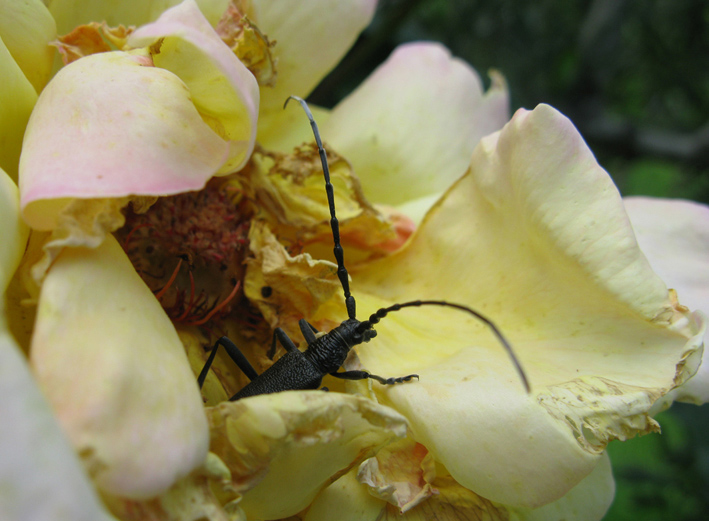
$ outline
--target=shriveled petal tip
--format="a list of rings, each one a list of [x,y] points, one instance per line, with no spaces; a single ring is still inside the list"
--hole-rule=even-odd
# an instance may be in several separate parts
[[[461,60],[453,57],[444,46],[432,43],[414,43],[400,46],[362,85],[336,107],[321,128],[325,140],[352,163],[369,199],[374,202],[396,206],[436,193],[440,194],[465,172],[474,148],[482,137],[501,128],[509,119],[508,96],[504,81],[498,78],[487,93],[483,93],[481,82],[475,70]]]
[[[432,484],[436,476],[436,469],[434,460],[423,446],[407,437],[380,450],[374,458],[370,458],[360,465],[357,477],[360,482],[367,485],[371,494],[384,500],[396,507],[403,514],[436,495],[437,491]]]
[[[167,195],[201,188],[226,160],[229,146],[203,122],[190,98],[190,93],[180,79],[166,70],[150,66],[145,57],[121,52],[110,52],[85,57],[63,68],[41,94],[27,128],[20,163],[20,188],[23,216],[32,228],[44,230],[56,227],[58,214],[72,198],[120,197],[132,194],[149,195]]]
[[[709,207],[690,201],[662,199],[642,197],[630,197],[623,200],[640,246],[655,271],[659,274],[669,287],[675,289],[680,303],[690,308],[709,314]],[[709,363],[702,363],[696,375],[673,393],[675,399],[700,404],[709,402]],[[708,338],[705,334],[705,350]]]
[[[114,495],[132,498],[147,498],[161,493],[204,461],[208,450],[209,434],[198,387],[175,329],[155,297],[135,272],[123,251],[110,235],[97,249],[77,248],[65,249],[54,263],[42,286],[31,350],[31,360],[41,386],[51,403],[60,422],[99,488]]]
[[[569,121],[549,106],[541,106],[531,112],[519,111],[501,132],[483,139],[473,155],[470,169],[431,211],[405,249],[356,273],[358,309],[370,311],[392,303],[420,299],[444,300],[470,306],[492,319],[509,340],[530,380],[533,393],[527,396],[507,353],[486,327],[457,310],[433,307],[403,310],[377,324],[378,336],[372,343],[357,349],[363,366],[377,375],[420,374],[420,382],[379,390],[383,400],[410,418],[414,439],[425,445],[459,483],[484,497],[504,504],[534,508],[558,499],[592,471],[608,441],[658,429],[648,413],[654,402],[697,370],[703,323],[679,306],[675,307],[665,287],[638,248],[619,194]]]
[[[0,503],[0,518],[7,520],[48,519],[66,521],[72,520],[85,521],[116,521],[105,510],[80,464],[74,451],[56,421],[49,406],[31,374],[21,350],[7,330],[3,307],[0,302],[0,415],[4,424],[0,432],[0,488],[5,492]]]
[[[220,38],[202,14],[193,0],[186,0],[179,5],[164,12],[156,22],[140,28],[129,37],[128,44],[135,47],[151,45],[160,39],[159,50],[151,50],[155,65],[168,70],[180,78],[189,89],[190,97],[205,122],[229,144],[228,158],[220,167],[217,173],[227,174],[241,169],[249,158],[254,148],[259,106],[259,90],[257,82],[253,75],[238,59]]]
[[[23,72],[36,91],[40,92],[50,77],[54,53],[54,49],[48,45],[56,36],[56,25],[50,13],[41,0],[26,0],[21,2],[10,0],[1,0],[0,5],[0,37]]]
[[[360,32],[371,22],[377,4],[377,0],[313,0],[298,3],[297,8],[287,3],[265,0],[248,1],[247,15],[269,39],[276,42],[273,53],[277,61],[278,80],[274,88],[263,90],[262,114],[281,111],[283,103],[288,96],[295,95],[305,98],[322,79],[342,58],[355,41]]]
[[[3,239],[3,245],[0,249],[0,292],[4,293],[24,253],[29,233],[29,229],[20,217],[19,206],[19,192],[17,186],[4,171],[0,168],[0,235]]]
[[[236,490],[244,495],[240,504],[249,519],[276,519],[294,515],[310,504],[317,493],[329,483],[392,441],[406,435],[406,420],[393,410],[361,397],[320,391],[298,391],[263,395],[225,403],[213,408],[207,408],[212,434],[211,450],[219,456],[230,469]]]

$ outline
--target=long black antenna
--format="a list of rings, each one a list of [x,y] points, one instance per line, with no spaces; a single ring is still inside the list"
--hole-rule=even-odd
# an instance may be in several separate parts
[[[343,288],[348,316],[351,319],[356,319],[356,303],[354,298],[350,292],[349,286],[348,273],[344,263],[344,252],[340,242],[339,223],[335,213],[334,190],[330,180],[330,176],[326,153],[323,147],[318,128],[313,116],[305,100],[296,96],[291,96],[284,102],[284,110],[287,106],[288,102],[292,99],[300,103],[308,118],[314,134],[320,157],[324,176],[327,196],[331,218],[330,221],[334,243],[334,253],[337,263],[337,274]]]
[[[476,311],[466,306],[450,302],[434,300],[418,300],[409,302],[396,304],[389,307],[380,309],[370,316],[368,320],[361,322],[358,328],[359,332],[370,328],[391,312],[410,307],[418,307],[428,305],[433,305],[451,307],[467,312],[486,324],[492,331],[507,352],[515,367],[523,383],[527,393],[530,393],[530,386],[526,375],[510,344],[494,323],[488,318]]]

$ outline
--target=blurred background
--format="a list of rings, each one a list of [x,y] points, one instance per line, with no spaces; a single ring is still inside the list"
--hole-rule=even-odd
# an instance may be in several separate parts
[[[472,65],[488,85],[487,71],[492,68],[501,71],[508,81],[513,110],[548,102],[572,119],[603,167],[611,174],[622,194],[682,198],[709,203],[709,2],[702,0],[539,0],[530,3],[511,0],[380,0],[376,18],[339,66],[321,84],[308,100],[330,108],[364,80],[401,43],[417,40],[432,40],[444,43],[452,52]],[[657,416],[664,432],[609,445],[617,486],[616,499],[605,521],[708,521],[709,515],[709,408],[678,404]]]

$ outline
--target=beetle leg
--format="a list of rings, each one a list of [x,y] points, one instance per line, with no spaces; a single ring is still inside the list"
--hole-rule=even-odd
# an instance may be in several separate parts
[[[299,326],[302,333],[308,345],[311,345],[316,339],[315,333],[319,333],[317,329],[304,319],[299,320]]]
[[[297,346],[293,342],[288,336],[282,328],[275,328],[272,340],[271,347],[267,355],[271,361],[275,355],[276,351],[276,341],[278,341],[285,349],[288,352],[295,350],[297,350]]]
[[[385,378],[363,371],[358,371],[333,372],[329,374],[340,379],[353,380],[373,379],[384,385],[391,385],[410,381],[414,378],[419,379],[418,374],[413,374],[401,377],[395,377]]]
[[[204,366],[197,380],[199,387],[201,388],[216,355],[219,346],[221,345],[226,349],[227,353],[230,357],[248,378],[253,381],[258,375],[244,355],[234,343],[227,336],[223,336],[215,342],[209,357]]]

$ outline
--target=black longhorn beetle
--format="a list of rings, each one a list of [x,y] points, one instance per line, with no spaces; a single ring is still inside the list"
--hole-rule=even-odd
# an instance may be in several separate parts
[[[334,253],[337,263],[337,274],[343,288],[348,319],[326,334],[316,338],[317,329],[304,319],[299,320],[299,327],[308,345],[307,349],[301,352],[281,327],[275,329],[269,355],[271,359],[275,354],[277,340],[287,352],[269,368],[259,375],[233,342],[224,336],[217,340],[198,378],[198,383],[201,388],[220,344],[226,349],[228,354],[251,381],[229,400],[237,400],[245,397],[291,390],[317,389],[321,384],[323,377],[328,374],[341,379],[352,380],[373,379],[385,385],[407,382],[419,376],[415,374],[399,377],[386,378],[358,370],[337,372],[345,360],[351,348],[364,342],[368,342],[378,334],[373,327],[389,313],[405,308],[432,305],[450,307],[468,312],[488,326],[509,354],[527,392],[531,392],[528,380],[509,343],[492,321],[476,311],[463,305],[436,300],[420,300],[396,304],[378,310],[365,321],[359,321],[356,317],[356,302],[349,289],[348,273],[345,267],[343,249],[340,243],[339,225],[335,214],[334,191],[330,179],[329,168],[317,125],[305,101],[292,95],[285,101],[284,110],[291,98],[299,102],[309,118],[321,160],[330,214],[330,221],[334,243]]]

